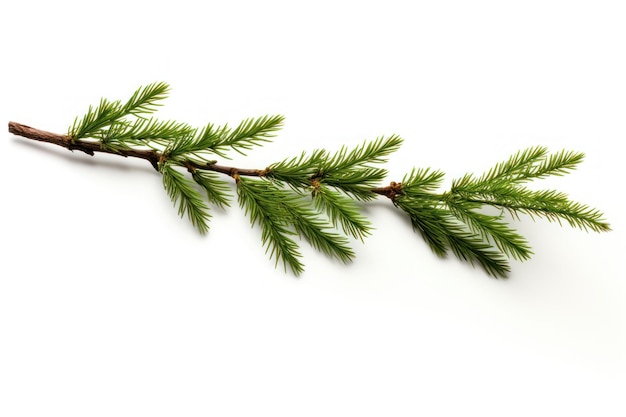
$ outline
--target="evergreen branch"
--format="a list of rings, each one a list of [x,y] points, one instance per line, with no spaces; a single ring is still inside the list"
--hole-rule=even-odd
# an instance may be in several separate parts
[[[205,234],[209,229],[208,224],[210,216],[208,211],[208,207],[204,202],[197,190],[193,188],[192,182],[185,178],[184,174],[174,169],[170,164],[167,163],[160,166],[164,186],[173,203],[178,205],[178,213],[181,217],[186,214],[194,226],[197,227],[201,234]]]
[[[442,171],[414,167],[399,183],[379,186],[388,173],[382,165],[403,141],[396,135],[366,141],[351,149],[343,146],[336,152],[319,149],[277,162],[264,169],[256,169],[219,165],[213,156],[226,158],[229,150],[243,153],[270,140],[283,123],[283,116],[266,116],[244,120],[234,128],[209,123],[200,129],[181,122],[146,117],[156,110],[169,91],[166,83],[154,83],[139,89],[124,103],[103,98],[70,126],[67,135],[54,134],[13,122],[9,122],[9,131],[17,135],[89,154],[106,153],[147,160],[161,174],[165,189],[182,217],[186,215],[201,233],[207,233],[210,215],[207,201],[222,208],[229,206],[230,187],[220,179],[219,174],[232,177],[235,181],[239,205],[249,217],[252,225],[260,226],[262,243],[270,257],[299,275],[304,269],[296,237],[306,240],[316,249],[344,262],[350,262],[354,256],[346,235],[362,240],[371,233],[372,226],[362,212],[361,203],[384,195],[409,217],[413,229],[422,236],[435,254],[442,257],[451,252],[459,259],[481,267],[491,276],[506,276],[510,269],[507,259],[527,260],[532,253],[528,242],[505,222],[504,211],[517,220],[523,215],[542,218],[592,232],[605,232],[611,229],[599,210],[572,200],[564,193],[553,190],[530,190],[521,186],[528,181],[566,174],[574,170],[584,157],[581,152],[565,151],[549,154],[545,147],[533,147],[516,153],[479,176],[467,174],[453,181],[449,191],[439,192],[444,176]],[[499,208],[499,214],[491,215],[481,209],[486,206]],[[189,180],[180,169],[187,169],[192,176]]]

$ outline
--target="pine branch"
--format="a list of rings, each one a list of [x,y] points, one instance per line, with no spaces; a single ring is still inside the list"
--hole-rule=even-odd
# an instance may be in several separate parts
[[[153,83],[136,90],[126,102],[103,99],[69,127],[67,135],[54,134],[14,122],[9,122],[9,131],[13,134],[89,154],[106,153],[146,160],[162,175],[164,188],[178,209],[179,215],[186,216],[202,234],[209,230],[210,204],[224,209],[230,205],[231,186],[219,177],[224,174],[234,180],[239,204],[250,219],[251,225],[260,227],[262,243],[270,257],[298,276],[305,270],[297,239],[305,239],[314,248],[343,262],[351,262],[355,255],[348,238],[363,240],[371,234],[373,226],[363,213],[363,204],[382,195],[408,216],[413,228],[439,257],[444,257],[451,252],[460,260],[482,267],[490,276],[505,276],[510,272],[509,257],[521,261],[529,259],[532,253],[529,243],[505,221],[505,212],[517,221],[524,215],[595,232],[607,232],[611,228],[600,211],[582,203],[571,201],[565,193],[554,190],[530,190],[524,186],[526,182],[569,173],[582,162],[585,154],[564,150],[550,155],[547,148],[539,146],[520,151],[478,176],[467,174],[453,181],[449,191],[439,191],[444,179],[443,172],[426,168],[413,168],[399,181],[380,186],[388,172],[383,165],[391,154],[399,149],[403,139],[395,135],[364,142],[351,149],[345,146],[334,152],[322,148],[276,162],[263,169],[245,168],[217,164],[216,158],[230,159],[229,151],[242,154],[271,140],[284,122],[283,116],[265,116],[245,119],[234,128],[210,123],[198,128],[173,120],[161,120],[151,117],[170,90],[167,83]],[[498,208],[498,214],[492,215],[482,209],[487,206]]]

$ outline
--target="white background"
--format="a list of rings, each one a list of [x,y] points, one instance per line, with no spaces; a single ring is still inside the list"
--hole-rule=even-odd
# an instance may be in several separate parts
[[[263,253],[259,235],[235,204],[227,211],[214,210],[210,234],[202,238],[173,208],[156,173],[147,163],[106,155],[88,156],[6,134],[0,142],[2,199],[0,207],[0,416],[157,416],[536,415],[626,415],[626,287],[623,264],[624,237],[623,166],[626,131],[626,11],[621,1],[448,1],[186,2],[43,2],[23,0],[3,3],[0,29],[2,52],[0,113],[5,123],[12,120],[59,133],[102,96],[125,99],[139,85],[162,79],[172,84],[172,93],[160,115],[198,124],[236,122],[245,117],[277,113],[286,115],[286,126],[274,143],[232,163],[244,167],[258,167],[318,147],[336,148],[396,132],[406,140],[402,150],[389,160],[390,180],[398,180],[414,166],[441,168],[452,177],[485,169],[523,147],[536,145],[585,151],[587,159],[573,175],[543,182],[604,211],[615,231],[599,236],[528,218],[517,225],[537,253],[528,263],[513,262],[511,278],[499,281],[454,259],[437,259],[404,218],[382,199],[365,210],[377,229],[365,244],[355,243],[357,261],[345,267],[303,246],[307,271],[298,279],[275,268]]]

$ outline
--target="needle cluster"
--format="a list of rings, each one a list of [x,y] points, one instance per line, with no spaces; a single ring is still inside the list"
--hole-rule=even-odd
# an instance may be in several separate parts
[[[481,267],[492,276],[506,276],[510,270],[508,259],[527,260],[532,254],[530,245],[509,223],[522,215],[545,219],[589,231],[602,232],[610,230],[601,212],[584,204],[570,201],[566,194],[553,190],[531,190],[525,185],[533,180],[570,173],[583,159],[583,153],[566,151],[550,154],[545,147],[533,147],[517,153],[479,176],[468,174],[452,182],[450,190],[440,191],[444,176],[443,172],[427,168],[413,169],[399,182],[381,186],[387,175],[384,165],[390,155],[400,148],[402,140],[398,135],[382,136],[349,149],[345,146],[334,152],[318,149],[276,162],[263,169],[240,168],[218,165],[218,159],[230,159],[232,151],[241,155],[273,139],[285,119],[279,115],[246,119],[235,126],[208,124],[200,128],[172,120],[160,120],[152,116],[167,96],[170,88],[166,83],[159,82],[138,88],[126,102],[101,99],[97,106],[90,106],[86,114],[76,118],[65,136],[39,131],[20,124],[9,125],[12,133],[90,153],[103,152],[147,159],[162,176],[164,188],[182,216],[186,216],[201,233],[209,232],[211,206],[228,207],[232,198],[230,185],[222,177],[230,176],[236,185],[236,199],[253,224],[261,229],[261,239],[270,257],[297,275],[305,271],[298,242],[305,239],[312,247],[342,262],[351,262],[355,255],[351,240],[363,240],[372,233],[373,227],[362,211],[365,203],[381,196],[389,198],[394,206],[406,213],[415,231],[421,235],[435,254],[443,257],[451,252],[460,259]],[[486,211],[485,207],[497,207],[496,215]]]

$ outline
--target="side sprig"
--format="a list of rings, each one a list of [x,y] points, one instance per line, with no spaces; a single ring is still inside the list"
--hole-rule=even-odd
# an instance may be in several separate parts
[[[444,176],[443,172],[426,169],[416,169],[404,177],[403,182],[385,188],[395,205],[409,216],[413,227],[424,239],[437,256],[446,256],[450,250],[460,259],[480,266],[489,274],[496,277],[505,277],[510,271],[509,259],[526,260],[533,254],[526,239],[508,224],[505,213],[518,220],[521,215],[543,218],[586,230],[597,232],[609,231],[610,227],[601,212],[584,204],[571,201],[565,193],[552,190],[531,190],[523,185],[533,180],[570,173],[583,160],[584,154],[570,151],[563,151],[549,155],[545,147],[533,147],[515,154],[478,177],[468,174],[459,179],[453,181],[450,191],[438,193]],[[487,205],[500,209],[497,214],[488,214],[484,209]]]

